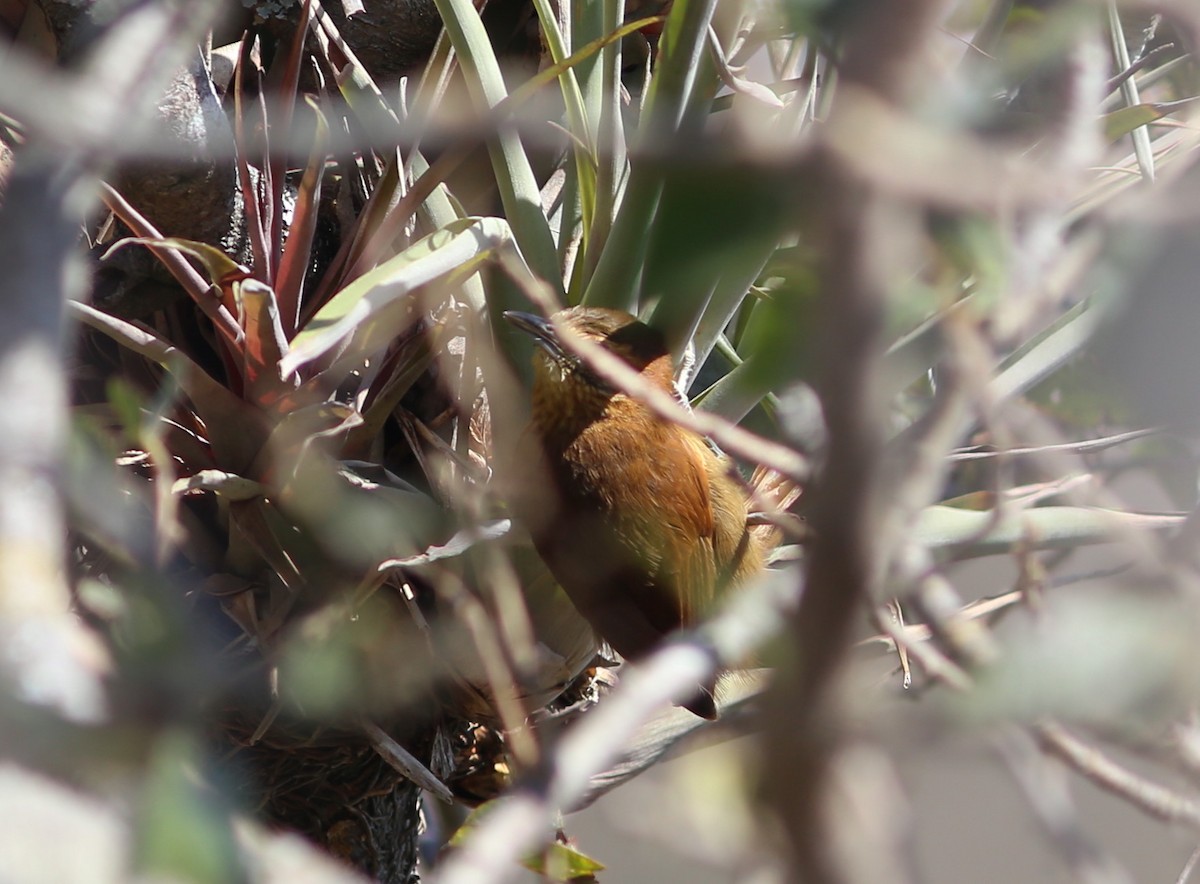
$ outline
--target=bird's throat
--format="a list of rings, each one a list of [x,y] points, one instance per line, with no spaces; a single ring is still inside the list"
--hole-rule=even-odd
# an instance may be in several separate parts
[[[564,445],[605,414],[616,398],[611,390],[601,389],[577,372],[552,360],[546,360],[545,364],[539,367],[533,390],[532,413],[537,432],[548,444],[560,440]]]

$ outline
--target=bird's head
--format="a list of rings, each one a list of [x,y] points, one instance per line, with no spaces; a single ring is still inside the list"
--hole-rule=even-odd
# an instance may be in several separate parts
[[[563,342],[559,331],[560,327],[602,347],[618,357],[639,372],[657,375],[665,369],[669,385],[671,372],[670,355],[662,334],[624,311],[605,308],[573,307],[559,311],[550,319],[518,311],[507,311],[504,315],[507,320],[533,337],[538,346],[534,364],[539,376],[560,382],[583,382],[612,394],[613,389],[574,354]]]
[[[534,359],[535,378],[534,406],[540,417],[547,418],[546,412],[553,411],[556,417],[602,408],[617,392],[610,384],[594,372],[564,344],[559,328],[599,345],[663,388],[673,391],[673,366],[669,350],[661,333],[626,312],[613,309],[576,306],[559,311],[550,319],[519,311],[508,311],[504,315],[509,322],[531,335],[538,346]]]

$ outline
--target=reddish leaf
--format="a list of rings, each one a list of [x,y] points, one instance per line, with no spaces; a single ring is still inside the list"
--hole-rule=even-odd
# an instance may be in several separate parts
[[[299,319],[303,287],[306,274],[312,260],[311,251],[317,221],[322,179],[327,155],[328,127],[324,116],[315,102],[308,100],[316,118],[316,131],[310,157],[298,190],[295,208],[285,250],[279,263],[275,289],[283,333],[288,340],[295,333]]]

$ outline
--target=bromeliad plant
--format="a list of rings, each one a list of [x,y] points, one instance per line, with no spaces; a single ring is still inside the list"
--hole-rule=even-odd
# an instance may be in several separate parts
[[[494,655],[482,667],[472,644],[433,620],[433,583],[443,605],[473,613],[491,599],[466,590],[461,567],[432,578],[419,572],[463,555],[478,539],[505,534],[507,523],[475,517],[455,525],[447,492],[486,469],[487,447],[471,420],[477,380],[460,343],[479,326],[480,284],[472,278],[485,258],[508,248],[513,235],[499,218],[458,218],[440,182],[417,201],[399,196],[410,174],[395,154],[376,175],[375,156],[364,151],[330,164],[327,118],[332,101],[296,102],[306,27],[302,24],[279,70],[258,78],[252,37],[244,40],[232,92],[238,169],[252,263],[247,267],[212,245],[166,237],[111,187],[103,195],[114,216],[135,234],[112,247],[146,246],[156,254],[207,321],[203,338],[182,332],[195,318],[165,305],[151,327],[79,302],[70,307],[83,324],[161,369],[161,375],[131,372],[141,385],[109,384],[107,408],[88,407],[92,426],[122,454],[126,493],[140,499],[139,477],[151,480],[152,492],[142,505],[153,514],[154,550],[140,565],[195,587],[196,630],[211,631],[205,608],[221,610],[235,629],[215,628],[230,671],[216,690],[217,721],[246,758],[293,753],[295,766],[261,758],[253,801],[265,801],[276,817],[311,830],[304,806],[315,797],[283,788],[298,776],[328,786],[334,806],[352,806],[390,766],[444,798],[451,794],[429,770],[432,724],[444,719],[451,734],[460,718],[496,718],[487,684],[505,670]],[[141,538],[102,528],[105,515],[83,506],[80,550],[85,574],[109,580],[139,557]],[[337,181],[344,204],[360,176],[375,178],[374,188],[332,260],[315,249],[329,178]],[[288,134],[302,113],[312,118],[312,146],[306,165],[294,175],[266,132]],[[318,25],[304,6],[322,61],[372,86],[325,19]],[[255,140],[246,98],[252,74],[262,81]],[[461,411],[431,377],[439,374],[469,405]],[[389,114],[377,90],[365,89],[376,117]],[[348,85],[340,126],[357,99]],[[446,442],[435,432],[448,418],[453,427]],[[396,743],[393,734],[424,756],[420,760]],[[398,726],[397,709],[419,708]],[[500,711],[516,722],[520,712],[501,703]],[[405,481],[381,465],[409,474]]]
[[[233,672],[218,692],[222,726],[246,758],[286,749],[301,766],[338,767],[300,751],[334,723],[345,741],[362,743],[423,787],[448,798],[446,788],[429,770],[432,721],[473,758],[475,722],[505,725],[516,761],[532,765],[538,750],[522,722],[566,690],[598,653],[595,639],[530,551],[519,546],[507,556],[480,542],[508,534],[508,523],[483,494],[492,453],[489,403],[502,402],[504,367],[480,340],[487,309],[519,295],[519,288],[502,279],[486,290],[478,272],[497,258],[518,281],[532,279],[524,256],[542,254],[541,274],[562,288],[555,250],[537,249],[550,238],[546,217],[517,211],[517,222],[461,215],[443,179],[465,160],[470,145],[452,147],[428,165],[415,145],[384,157],[331,144],[331,128],[400,140],[407,131],[319,6],[311,2],[279,68],[262,74],[250,35],[241,46],[230,95],[249,266],[211,245],[165,236],[111,187],[103,195],[114,216],[134,234],[111,248],[146,247],[156,254],[207,321],[201,338],[185,331],[196,316],[165,306],[148,326],[79,302],[70,307],[82,323],[163,372],[130,372],[140,383],[111,385],[98,427],[131,480],[150,479],[155,551],[142,567],[194,583],[198,609],[217,608],[236,628],[216,631]],[[599,35],[496,104],[489,120],[506,120],[543,86],[655,20],[643,19]],[[138,560],[139,538],[100,530],[81,506],[84,574],[111,580],[115,560]],[[304,813],[277,784],[299,775],[267,758],[270,780],[259,795],[278,817],[295,823]],[[310,50],[341,94],[299,103],[297,83]],[[483,757],[460,777],[443,757],[435,768],[453,781],[482,780],[482,798],[495,792],[497,758]],[[311,121],[312,144],[302,169],[288,169],[286,138],[302,119]],[[325,215],[354,213],[332,257],[317,248]],[[506,205],[536,193],[528,160],[520,161],[525,174],[498,187]],[[495,381],[483,396],[478,366],[486,364]],[[518,341],[505,342],[519,367],[528,360]],[[400,737],[424,758],[405,754],[390,735]],[[587,169],[599,151],[592,146],[578,162]],[[125,491],[142,495],[136,480]]]
[[[479,410],[477,368],[486,358],[475,343],[486,306],[502,307],[515,288],[500,282],[486,296],[477,272],[500,256],[520,280],[530,273],[527,259],[561,292],[561,276],[545,216],[522,207],[538,189],[518,142],[500,145],[516,171],[497,188],[514,221],[460,216],[443,179],[465,160],[467,147],[452,147],[429,166],[415,145],[384,159],[362,151],[329,164],[329,114],[338,109],[337,131],[364,131],[399,139],[406,131],[318,4],[310,3],[280,68],[261,76],[252,39],[243,40],[231,90],[238,172],[251,264],[246,267],[211,245],[166,237],[111,188],[104,192],[109,208],[136,236],[116,246],[146,245],[159,257],[212,325],[211,352],[191,353],[165,335],[83,304],[72,305],[81,321],[163,368],[183,395],[168,416],[167,448],[157,447],[160,492],[157,505],[160,536],[178,538],[179,500],[161,493],[162,478],[176,475],[175,496],[216,496],[231,568],[246,573],[265,563],[269,579],[288,591],[268,594],[266,607],[222,584],[223,605],[257,646],[272,647],[295,611],[311,608],[313,583],[348,583],[356,599],[370,594],[390,570],[460,555],[470,541],[449,542],[448,510],[466,506],[461,479],[476,475],[491,455],[489,412]],[[498,620],[508,635],[476,674],[490,699],[466,704],[477,715],[498,716],[512,728],[530,713],[495,682],[512,679],[511,668],[534,673],[535,686],[519,693],[545,703],[570,682],[596,651],[590,635],[558,598],[533,612],[568,634],[561,650],[555,637],[538,636],[532,651],[527,617],[511,604]],[[549,68],[508,97],[493,96],[490,120],[505,120],[555,77],[571,85],[572,70],[656,19],[644,19],[604,32],[570,57],[560,51]],[[374,181],[331,259],[314,251],[327,179],[335,168],[340,201],[351,202],[355,182]],[[385,450],[401,432],[404,452],[423,466],[414,477],[439,500],[395,480],[385,503],[379,486],[337,464],[362,459],[404,466],[405,457]],[[302,105],[295,100],[309,32],[322,70],[339,83],[342,94]],[[269,133],[289,133],[303,113],[311,118],[312,145],[305,168],[289,176],[284,145],[271,143]],[[397,405],[434,372],[454,395],[427,394],[422,415]],[[471,65],[490,64],[486,76],[468,72],[468,84],[499,81],[496,60],[476,49]],[[593,176],[598,147],[577,145],[577,165]],[[558,594],[524,559],[517,566],[543,594]],[[427,428],[448,413],[451,427],[444,441]],[[460,29],[478,41],[479,19],[468,15]],[[521,342],[505,341],[519,366],[527,360]],[[543,679],[537,649],[547,644],[552,658]],[[577,120],[582,113],[577,87],[567,89]],[[252,113],[247,95],[254,80],[260,100]],[[337,580],[329,575],[334,562],[350,566]],[[492,562],[492,583],[512,584],[494,575],[507,567]],[[479,512],[458,527],[477,531]],[[313,563],[313,547],[332,561]],[[430,62],[431,72],[446,61],[441,53]],[[259,739],[274,710],[252,734]],[[322,601],[339,596],[326,588]]]

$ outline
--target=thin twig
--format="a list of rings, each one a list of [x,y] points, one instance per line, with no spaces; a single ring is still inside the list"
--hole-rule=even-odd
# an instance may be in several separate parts
[[[1189,857],[1175,884],[1186,884],[1197,864],[1200,860],[1200,846],[1198,846]]]
[[[362,727],[376,752],[395,769],[417,785],[433,794],[446,803],[452,803],[453,797],[448,787],[414,756],[372,721],[362,721]]]
[[[1074,736],[1057,724],[1043,724],[1034,728],[1034,733],[1044,751],[1058,758],[1098,787],[1127,801],[1158,820],[1171,823],[1181,823],[1200,830],[1200,802],[1196,798],[1178,793],[1143,777],[1118,764],[1099,750]]]
[[[1040,752],[1032,739],[1025,733],[1009,732],[996,742],[1000,752],[1033,813],[1077,880],[1089,884],[1131,884],[1131,876],[1084,831],[1062,767],[1052,763]]]
[[[1105,86],[1106,92],[1112,92],[1116,90],[1127,80],[1156,60],[1162,55],[1175,48],[1175,43],[1166,43],[1155,47],[1133,61],[1121,72],[1106,82]]]
[[[1163,433],[1163,428],[1145,428],[1112,435],[1091,440],[1008,449],[1003,451],[998,450],[964,449],[947,455],[948,460],[957,462],[983,460],[1001,457],[1036,456],[1050,453],[1088,454],[1097,452]]]
[[[913,656],[928,675],[958,690],[968,690],[973,683],[967,672],[928,640],[931,634],[928,626],[909,626],[901,622],[895,622],[881,615],[876,620],[884,633],[877,639],[889,642],[900,654]],[[909,688],[910,677],[906,672],[904,688]]]

